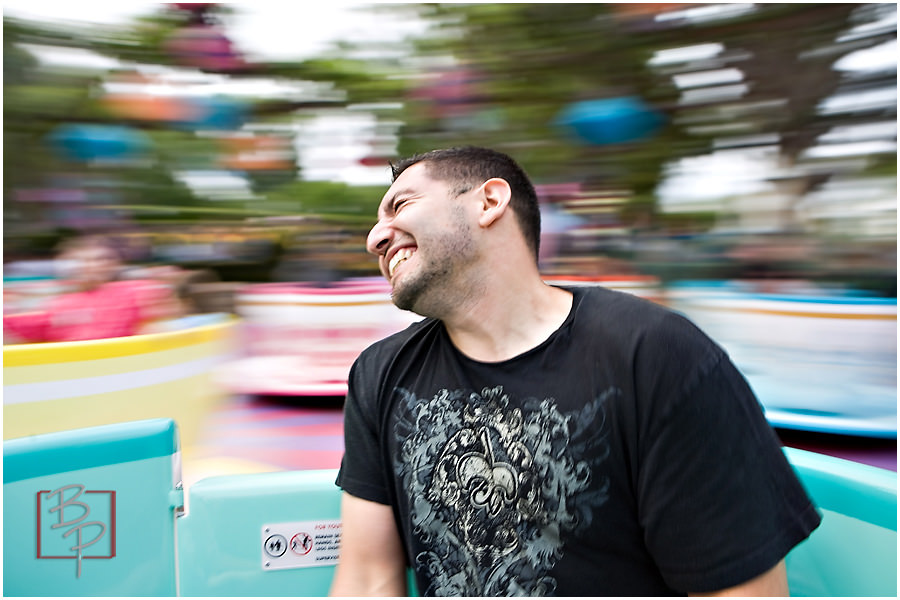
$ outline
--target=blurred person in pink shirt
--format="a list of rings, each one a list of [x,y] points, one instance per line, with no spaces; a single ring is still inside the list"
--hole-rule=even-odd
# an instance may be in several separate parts
[[[141,333],[147,325],[158,320],[180,316],[180,302],[170,286],[160,281],[144,279],[120,281],[116,279],[123,265],[118,253],[110,243],[99,237],[83,237],[65,242],[59,257],[61,270],[68,286],[73,290],[48,300],[38,310],[4,315],[4,342],[58,342],[120,337]]]

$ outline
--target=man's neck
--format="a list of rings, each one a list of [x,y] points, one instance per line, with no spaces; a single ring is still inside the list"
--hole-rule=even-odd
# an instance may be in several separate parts
[[[462,353],[475,360],[486,362],[498,362],[510,359],[536,347],[548,338],[561,326],[568,316],[572,305],[572,293],[544,284],[539,277],[513,279],[502,284],[489,285],[484,293],[446,317],[443,321],[452,342]]]

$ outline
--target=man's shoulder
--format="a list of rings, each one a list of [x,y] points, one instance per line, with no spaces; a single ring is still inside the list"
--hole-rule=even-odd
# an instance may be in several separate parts
[[[626,292],[598,286],[586,286],[574,289],[581,295],[576,316],[578,327],[606,341],[613,340],[617,343],[642,340],[665,345],[672,339],[689,339],[705,345],[708,340],[707,336],[690,320],[683,315],[660,303]]]
[[[358,362],[376,363],[393,358],[405,348],[428,336],[434,335],[441,326],[440,321],[432,318],[424,318],[411,324],[404,329],[379,340],[373,343],[363,350],[359,357]]]
[[[628,292],[613,289],[598,285],[572,287],[568,289],[574,293],[578,299],[579,316],[589,317],[600,322],[609,322],[620,328],[632,324],[636,326],[654,325],[678,315],[667,307],[655,302]]]

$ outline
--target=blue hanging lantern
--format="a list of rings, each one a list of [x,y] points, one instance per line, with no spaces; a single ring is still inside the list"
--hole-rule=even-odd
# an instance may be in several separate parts
[[[219,95],[214,96],[189,98],[185,100],[189,107],[188,113],[189,117],[178,124],[183,128],[190,129],[221,130],[236,130],[243,126],[248,117],[248,104],[240,99]]]
[[[83,162],[95,160],[124,160],[140,157],[150,146],[150,142],[143,134],[129,127],[109,125],[83,124],[66,124],[58,127],[50,134],[49,140],[54,149],[64,158],[68,160]]]
[[[651,137],[662,126],[664,119],[659,113],[648,106],[641,99],[634,97],[619,97],[606,99],[591,100],[574,103],[565,108],[556,120],[557,124],[574,135],[583,142],[594,145],[606,145],[637,141]]]

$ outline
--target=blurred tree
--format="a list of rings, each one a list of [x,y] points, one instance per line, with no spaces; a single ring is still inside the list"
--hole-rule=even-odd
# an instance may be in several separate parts
[[[655,210],[655,191],[665,166],[682,157],[710,152],[715,140],[738,135],[776,134],[784,165],[790,165],[836,122],[816,111],[823,100],[837,90],[843,79],[831,66],[841,55],[888,40],[896,31],[844,41],[838,39],[865,7],[857,4],[754,4],[750,10],[729,10],[726,5],[680,4],[590,4],[423,4],[421,16],[432,21],[436,33],[418,45],[429,84],[422,87],[421,76],[410,81],[411,90],[400,149],[402,154],[462,143],[482,144],[511,151],[538,180],[591,179],[626,188],[632,193],[624,217],[634,222],[661,217]],[[563,136],[554,123],[561,110],[575,100],[637,96],[663,112],[668,125],[648,140],[604,146],[588,146]],[[652,61],[657,52],[703,44],[721,47],[709,56],[657,66]],[[691,98],[677,83],[677,75],[715,75],[737,77],[731,90],[721,82],[698,86]],[[801,175],[800,189],[807,191],[824,180],[822,175]],[[709,16],[720,8],[720,18]]]
[[[462,143],[487,145],[513,153],[539,182],[580,181],[593,188],[613,191],[627,200],[618,217],[633,230],[673,223],[714,224],[709,214],[673,219],[657,210],[657,187],[666,168],[679,158],[706,154],[723,142],[732,146],[765,143],[752,138],[774,139],[786,170],[804,162],[804,152],[833,127],[896,118],[896,109],[872,108],[840,113],[822,112],[821,105],[835,91],[858,91],[896,83],[896,69],[845,75],[833,68],[835,61],[851,52],[896,38],[896,26],[878,26],[891,4],[558,4],[449,3],[445,4],[378,4],[368,8],[407,18],[412,11],[431,24],[430,34],[417,41],[413,51],[404,39],[391,43],[343,42],[311,60],[221,67],[206,62],[201,69],[233,80],[242,77],[319,82],[324,92],[299,99],[250,98],[246,111],[253,123],[284,125],[312,109],[366,103],[385,121],[402,121],[399,155]],[[89,50],[125,63],[175,66],[186,58],[172,52],[171,40],[191,19],[165,3],[153,12],[121,26],[71,26],[4,19],[4,218],[7,232],[40,228],[40,203],[18,202],[21,191],[46,186],[47,173],[109,174],[122,183],[120,206],[139,206],[138,219],[206,219],[213,214],[232,219],[296,212],[327,211],[347,216],[368,214],[373,197],[348,189],[297,181],[296,173],[248,174],[254,198],[245,204],[221,207],[198,197],[175,176],[181,168],[214,168],[218,142],[183,125],[121,117],[100,100],[107,71],[41,69],[26,44]],[[576,101],[636,96],[666,117],[664,126],[647,139],[603,146],[587,145],[568,135],[556,122],[563,109]],[[70,122],[127,124],[139,128],[151,141],[152,151],[143,162],[114,166],[65,164],[44,142],[57,125]],[[825,180],[833,170],[795,169],[776,183],[799,197]],[[868,172],[896,175],[896,153],[867,159]],[[712,48],[706,55],[660,60],[662,56],[689,48]],[[204,19],[227,18],[237,8],[213,3]],[[390,158],[377,153],[366,161]],[[708,83],[684,83],[692,77]]]
[[[212,216],[234,220],[274,214],[265,201],[265,191],[297,179],[297,162],[288,140],[286,150],[290,162],[268,172],[242,155],[238,166],[221,139],[206,132],[214,125],[239,126],[219,104],[176,111],[187,114],[203,108],[209,116],[195,123],[177,119],[171,109],[154,116],[148,109],[159,104],[158,97],[146,97],[150,105],[134,94],[113,105],[103,87],[112,76],[124,83],[151,83],[134,68],[151,65],[174,65],[186,58],[171,51],[170,42],[185,22],[184,16],[162,3],[157,11],[120,26],[77,26],[4,18],[4,204],[5,240],[26,253],[31,246],[52,247],[54,238],[67,233],[72,218],[85,224],[96,221],[85,214],[131,216],[138,222],[207,220]],[[257,195],[247,207],[212,203],[198,196],[177,177],[178,171],[234,168],[246,167],[248,184]],[[71,137],[77,133],[114,131],[105,125],[116,125],[124,137],[129,128],[141,130],[141,138],[149,141],[141,155],[130,160],[73,160],[72,144],[80,143]],[[286,121],[297,110],[342,105],[335,95],[291,100],[272,99],[261,93],[241,109],[257,123]],[[86,51],[118,61],[124,71],[111,66],[69,68],[42,64],[33,50],[50,48],[71,52]],[[283,73],[312,72],[325,81],[322,67],[314,65],[278,65],[268,72],[265,64],[232,75],[283,77]],[[85,138],[81,147],[99,149],[104,140]],[[342,69],[336,65],[331,72],[333,80],[342,80]],[[215,8],[221,14],[231,10],[228,6]],[[69,124],[86,124],[78,130]]]
[[[134,216],[139,220],[207,218],[217,207],[198,197],[176,177],[176,171],[226,168],[243,172],[255,196],[245,210],[232,205],[221,207],[220,217],[237,219],[272,214],[272,207],[284,206],[287,210],[330,208],[327,203],[310,202],[285,204],[279,188],[286,185],[295,192],[298,169],[290,139],[282,154],[292,162],[267,170],[248,153],[237,155],[227,140],[196,132],[207,123],[178,122],[172,115],[179,111],[177,106],[162,106],[158,97],[123,96],[114,103],[102,86],[112,80],[124,84],[153,83],[133,68],[142,65],[178,66],[191,58],[182,51],[190,36],[177,37],[184,28],[213,25],[235,11],[230,5],[212,3],[197,11],[194,4],[181,7],[161,3],[156,10],[122,25],[72,25],[4,18],[4,112],[5,118],[4,201],[7,230],[34,230],[34,234],[53,226],[45,210],[47,204],[18,202],[20,190],[46,188],[48,175],[55,172],[107,173],[121,182],[121,208],[139,207]],[[353,58],[354,44],[342,43],[326,55],[305,61],[249,64],[243,62],[238,70],[232,61],[218,69],[216,62],[205,61],[196,67],[234,80],[243,77],[281,81],[321,82],[321,91],[311,90],[308,97],[287,100],[270,97],[264,93],[248,98],[244,111],[254,125],[285,125],[301,117],[299,111],[338,107],[353,103],[393,101],[402,95],[403,82],[390,76],[391,65]],[[152,143],[146,160],[116,165],[80,164],[65,161],[47,144],[48,136],[61,124],[72,123],[128,125],[140,129]],[[64,50],[87,51],[116,60],[123,68],[67,69],[45,68],[26,47],[50,47]],[[337,194],[350,203],[351,212],[368,203],[355,204],[359,194]],[[173,51],[172,40],[178,38],[180,51]]]

